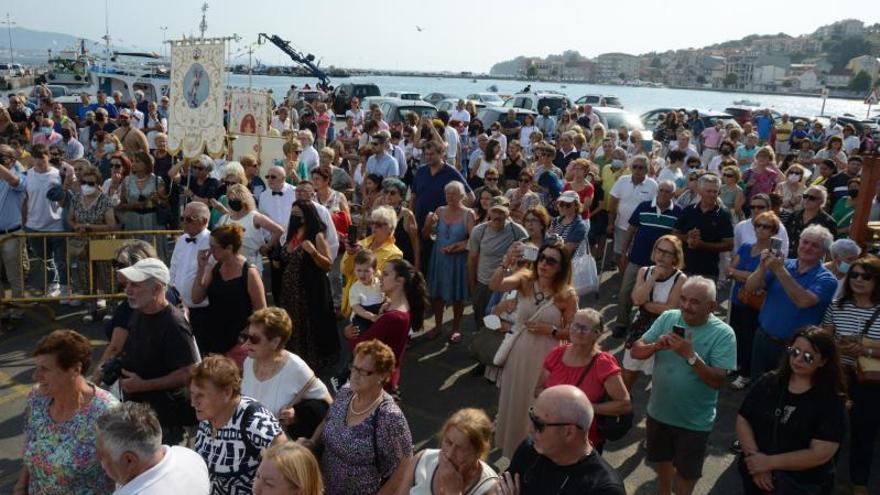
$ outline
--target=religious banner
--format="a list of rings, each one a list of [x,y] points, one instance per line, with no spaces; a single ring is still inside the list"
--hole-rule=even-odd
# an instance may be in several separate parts
[[[254,156],[258,159],[260,167],[260,177],[266,175],[272,166],[279,166],[284,167],[283,145],[287,140],[280,137],[274,137],[247,135],[236,135],[231,143],[232,149],[232,161],[240,161],[242,156],[249,154]]]
[[[260,90],[234,89],[231,94],[231,104],[229,120],[229,131],[233,134],[266,136],[267,132],[268,120],[268,93]]]
[[[171,153],[181,152],[185,158],[196,157],[206,152],[215,157],[224,153],[225,131],[223,123],[223,113],[225,101],[224,82],[225,68],[224,64],[225,48],[225,39],[189,39],[171,42],[171,79],[169,95],[170,105],[168,124],[168,148]]]

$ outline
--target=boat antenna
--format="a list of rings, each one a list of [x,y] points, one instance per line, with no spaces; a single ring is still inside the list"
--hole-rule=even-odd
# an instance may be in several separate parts
[[[204,39],[207,28],[206,13],[209,7],[208,3],[205,1],[201,7],[202,15],[201,21],[199,25],[200,33],[200,38]]]
[[[105,0],[105,34],[103,38],[105,41],[105,51],[106,63],[110,64],[109,63],[111,55],[110,41],[109,26],[109,0]]]
[[[8,30],[9,45],[10,61],[11,64],[14,64],[14,56],[13,45],[12,32],[11,30],[13,25],[17,24],[10,19],[10,15],[7,11],[5,21],[0,21],[0,24],[4,24],[7,26]]]

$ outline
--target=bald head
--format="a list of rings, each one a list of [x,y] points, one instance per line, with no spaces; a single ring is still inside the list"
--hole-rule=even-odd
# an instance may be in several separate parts
[[[184,211],[185,215],[199,218],[206,221],[210,218],[210,212],[208,206],[201,202],[191,202],[186,205]]]
[[[593,420],[593,408],[589,400],[582,390],[572,385],[558,385],[546,389],[539,395],[536,401],[536,405],[540,403],[542,410],[553,411],[555,422],[569,422],[580,426],[586,434]]]
[[[271,166],[269,169],[269,173],[280,175],[282,177],[284,177],[286,173],[284,167],[280,166]]]

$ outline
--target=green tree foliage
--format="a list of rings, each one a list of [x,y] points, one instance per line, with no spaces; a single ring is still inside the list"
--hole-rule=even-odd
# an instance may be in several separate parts
[[[854,91],[861,93],[866,93],[870,90],[872,81],[870,75],[865,71],[861,71],[851,79],[849,83],[848,88]]]
[[[874,53],[873,43],[867,38],[860,36],[850,36],[836,40],[832,40],[826,43],[825,47],[828,54],[828,60],[832,63],[835,70],[840,70],[844,68],[849,61],[853,58],[861,55]]]
[[[538,73],[538,71],[537,67],[533,64],[528,67],[526,71],[526,75],[527,77],[532,78],[536,77]]]
[[[725,87],[733,86],[737,84],[738,80],[738,75],[735,73],[728,73],[725,77],[723,81]]]

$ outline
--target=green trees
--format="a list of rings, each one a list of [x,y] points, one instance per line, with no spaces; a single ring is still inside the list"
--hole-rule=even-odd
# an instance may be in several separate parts
[[[861,71],[851,79],[849,83],[848,88],[859,93],[866,93],[870,90],[872,81],[870,75],[865,71]]]

